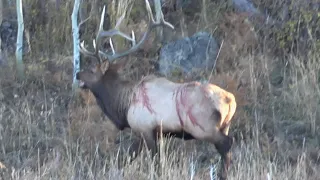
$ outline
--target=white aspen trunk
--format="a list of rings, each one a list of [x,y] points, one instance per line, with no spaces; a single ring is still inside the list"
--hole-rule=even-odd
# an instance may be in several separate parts
[[[76,78],[76,73],[80,71],[80,54],[79,47],[80,43],[79,36],[78,17],[78,14],[80,6],[80,1],[82,0],[75,0],[74,3],[73,11],[71,16],[72,20],[72,24],[73,42],[73,69],[73,84],[72,86],[73,92],[78,84],[78,82]]]
[[[18,73],[18,77],[21,79],[23,79],[24,75],[24,71],[23,54],[23,38],[24,26],[23,15],[22,4],[22,0],[17,0],[16,3],[17,16],[18,26],[17,38],[16,45],[16,53],[15,51],[16,59],[17,69]]]

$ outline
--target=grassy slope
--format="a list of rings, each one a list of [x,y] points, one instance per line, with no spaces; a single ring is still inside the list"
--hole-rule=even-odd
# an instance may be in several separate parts
[[[129,164],[121,157],[132,141],[130,131],[120,133],[115,130],[113,125],[101,114],[90,94],[83,92],[81,97],[73,97],[70,92],[72,66],[70,16],[65,14],[70,14],[72,4],[68,4],[64,11],[47,23],[51,25],[41,27],[51,35],[49,42],[40,30],[33,40],[33,54],[27,57],[28,77],[24,82],[15,82],[14,68],[0,69],[0,162],[7,168],[0,168],[0,176],[4,179],[72,179],[148,179],[157,175],[152,167],[153,162],[144,154],[133,163]],[[274,179],[316,179],[319,175],[319,111],[317,107],[320,99],[319,80],[319,52],[312,51],[306,59],[292,53],[287,56],[276,56],[268,45],[269,41],[254,41],[248,29],[248,25],[244,23],[236,23],[222,15],[225,8],[219,9],[216,4],[209,4],[207,8],[213,11],[199,11],[200,20],[184,16],[188,29],[177,28],[177,32],[182,31],[190,33],[203,29],[219,34],[224,43],[217,64],[218,72],[213,72],[211,81],[236,94],[238,106],[231,132],[238,139],[232,151],[234,156],[230,179],[267,179],[268,175]],[[210,164],[217,162],[219,158],[212,144],[194,141],[164,140],[160,144],[163,155],[161,167],[163,173],[158,179],[189,179],[191,161],[196,166],[195,179],[209,179]],[[126,71],[131,78],[136,78],[153,69],[145,65],[143,59],[149,60],[148,56],[142,59],[143,53],[132,59],[134,68]],[[113,145],[116,138],[123,138],[122,144]],[[244,53],[249,46],[255,46],[255,50]],[[222,28],[227,34],[215,31],[216,27]],[[220,26],[231,21],[233,26]],[[64,25],[55,30],[55,23]],[[249,32],[248,36],[241,35],[241,31]],[[208,77],[212,71],[203,73]],[[117,168],[120,162],[124,166]],[[209,23],[205,21],[216,19]]]

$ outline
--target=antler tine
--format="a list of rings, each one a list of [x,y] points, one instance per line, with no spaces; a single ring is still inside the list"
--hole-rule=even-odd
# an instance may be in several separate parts
[[[100,46],[101,40],[101,39],[105,37],[109,37],[110,39],[110,43],[113,43],[112,42],[111,38],[116,35],[118,35],[132,42],[132,47],[128,50],[124,52],[120,53],[116,53],[112,44],[112,54],[105,52],[99,50],[99,46],[97,46],[95,50],[95,54],[96,56],[101,55],[105,57],[110,61],[112,61],[118,58],[129,54],[136,51],[144,42],[152,29],[158,26],[166,26],[174,30],[174,26],[168,22],[164,20],[164,15],[160,8],[160,14],[161,14],[160,18],[155,21],[152,12],[150,5],[148,1],[149,0],[145,0],[148,17],[149,21],[147,30],[143,35],[140,41],[136,42],[134,33],[132,30],[132,35],[131,37],[128,35],[124,33],[119,30],[118,29],[121,22],[124,18],[125,17],[125,13],[120,17],[116,24],[115,28],[107,31],[103,30],[104,14],[105,10],[103,8],[103,11],[98,32],[96,39],[96,44]]]
[[[91,52],[84,47],[84,43],[83,40],[80,46],[80,50],[83,54],[88,56],[95,57],[101,64],[102,60],[100,56],[101,55],[105,57],[110,61],[112,61],[118,58],[129,54],[136,51],[144,42],[150,33],[152,29],[158,26],[165,26],[174,29],[174,26],[168,22],[164,20],[164,16],[162,10],[161,12],[161,8],[156,10],[160,11],[160,18],[155,21],[152,12],[150,5],[148,1],[149,0],[145,0],[148,17],[149,21],[148,25],[147,30],[143,35],[141,39],[138,43],[136,41],[134,32],[132,30],[132,35],[131,37],[128,35],[124,33],[119,30],[118,29],[121,23],[125,16],[125,11],[124,13],[118,20],[115,26],[115,28],[107,31],[106,32],[103,28],[105,9],[105,5],[103,8],[102,15],[101,13],[101,18],[98,31],[96,36],[95,41],[93,41],[94,48],[94,52]],[[112,40],[111,38],[116,35],[118,35],[132,42],[132,47],[128,50],[124,52],[120,53],[116,53],[113,46]],[[112,54],[107,53],[100,50],[99,49],[101,45],[101,40],[105,37],[109,37],[110,39],[110,45],[112,50]]]
[[[80,44],[80,48],[79,48],[81,53],[87,56],[93,57],[97,59],[100,64],[101,62],[101,61],[100,57],[98,53],[99,53],[97,46],[97,44],[95,40],[93,40],[93,46],[95,50],[96,51],[92,52],[88,50],[86,50],[88,49],[84,47],[84,42],[83,40]]]
[[[99,55],[99,48],[101,44],[101,36],[100,36],[102,29],[103,31],[103,26],[105,10],[105,6],[104,5],[101,17],[101,20],[99,25],[99,29],[96,37],[93,41],[94,52],[91,52],[84,47],[84,42],[83,40],[80,44],[80,51],[85,55],[93,57],[97,59],[100,64],[102,61]]]

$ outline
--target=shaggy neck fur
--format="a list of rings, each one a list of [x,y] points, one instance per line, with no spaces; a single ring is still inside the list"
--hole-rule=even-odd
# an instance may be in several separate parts
[[[93,86],[91,90],[95,97],[98,104],[102,110],[106,115],[116,126],[120,131],[130,126],[129,125],[127,119],[127,114],[131,101],[131,95],[133,91],[134,86],[134,82],[127,81],[121,80],[117,73],[111,71],[106,73],[100,81],[100,82]]]

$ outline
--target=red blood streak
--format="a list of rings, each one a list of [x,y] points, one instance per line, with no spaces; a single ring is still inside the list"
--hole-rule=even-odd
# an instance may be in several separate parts
[[[133,102],[135,103],[142,102],[143,106],[147,108],[148,109],[150,113],[155,113],[155,112],[152,107],[148,96],[147,93],[147,89],[144,85],[144,82],[141,82],[140,86],[139,84],[138,96],[135,95],[134,97],[134,101]]]
[[[176,100],[175,98],[176,104],[176,109],[179,119],[181,126],[185,125],[183,123],[183,121],[181,117],[180,109],[179,106],[180,108],[179,103],[180,105],[179,100],[178,98],[179,92],[181,97],[181,87],[183,86],[181,86],[177,89],[176,94]]]
[[[149,98],[147,95],[146,90],[147,92],[146,86],[145,88],[143,81],[141,84],[141,89],[142,97],[143,105],[148,109],[150,113],[155,113],[155,112],[152,108],[150,103]]]
[[[189,117],[190,120],[194,126],[196,125],[199,126],[204,132],[204,128],[198,123],[196,119],[193,115],[191,111],[192,111],[192,105],[191,105],[188,110],[187,113]]]
[[[188,86],[193,85],[197,85],[195,84],[188,84],[184,86],[180,86],[177,90],[176,95],[176,109],[179,119],[181,125],[183,126],[183,121],[181,117],[181,110],[186,110],[186,114],[187,114],[190,120],[195,127],[195,125],[199,126],[204,132],[204,128],[198,123],[196,118],[192,113],[192,111],[193,105],[190,104],[188,108],[188,106],[189,102],[187,102],[188,98],[188,94],[186,88]],[[180,96],[180,98],[177,97]],[[181,104],[181,108],[180,106]]]

